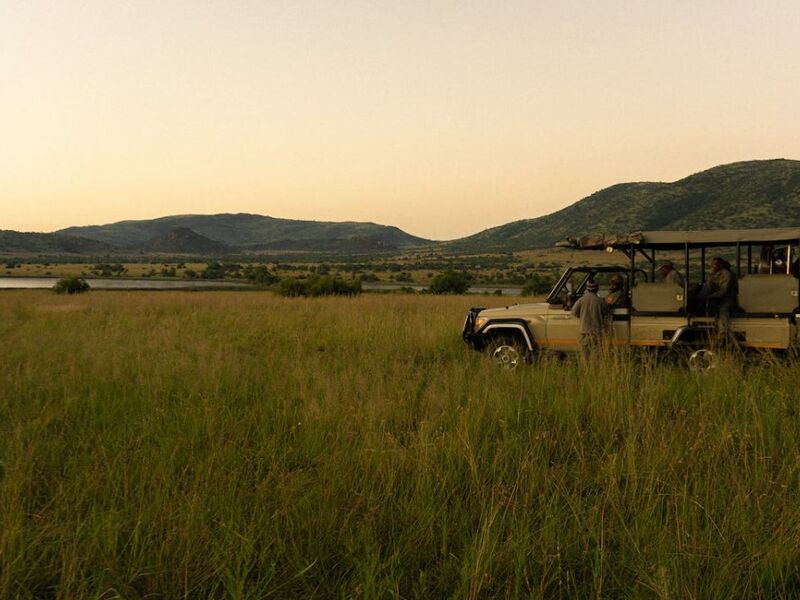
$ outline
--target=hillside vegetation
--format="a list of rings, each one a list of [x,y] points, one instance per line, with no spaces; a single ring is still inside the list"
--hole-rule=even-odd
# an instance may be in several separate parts
[[[108,252],[111,247],[106,243],[99,241],[66,234],[30,233],[7,230],[0,230],[0,253],[39,254],[74,254],[78,255],[95,254]]]
[[[413,236],[395,227],[371,223],[307,221],[275,218],[251,214],[183,215],[91,226],[71,227],[54,234],[22,234],[15,232],[0,232],[0,253],[66,253],[153,254],[205,256],[236,255],[264,252],[343,254],[361,254],[395,252],[418,248],[445,253],[471,254],[509,252],[551,247],[559,240],[591,233],[616,233],[645,230],[782,227],[800,224],[800,161],[780,159],[737,163],[715,167],[672,183],[622,183],[599,191],[562,210],[542,217],[517,221],[449,242],[436,242]]]
[[[58,232],[93,239],[120,247],[133,248],[146,247],[152,240],[161,238],[176,230],[189,231],[220,244],[239,250],[296,250],[315,251],[338,250],[388,250],[421,245],[429,241],[408,234],[395,227],[367,223],[345,222],[325,222],[282,219],[252,214],[219,214],[215,215],[187,215],[171,216],[150,220],[125,221],[112,224],[80,227],[71,227]]]
[[[188,228],[180,227],[153,238],[138,247],[141,251],[146,252],[175,254],[215,255],[232,251],[230,246],[203,236]]]
[[[353,299],[283,299],[260,293],[96,293],[66,298],[44,292],[0,293],[0,598],[659,598],[796,597],[800,578],[800,463],[796,457],[800,428],[796,363],[746,368],[732,361],[700,378],[677,368],[611,356],[607,362],[582,369],[574,360],[544,361],[512,374],[496,371],[485,357],[468,350],[458,336],[467,305],[492,302],[491,298],[364,296]]]
[[[616,233],[640,230],[666,230],[777,227],[800,225],[800,160],[776,160],[743,162],[715,167],[672,183],[622,183],[599,191],[562,210],[543,217],[517,221],[448,243],[451,249],[474,251],[510,251],[551,246],[564,238],[593,233]]]

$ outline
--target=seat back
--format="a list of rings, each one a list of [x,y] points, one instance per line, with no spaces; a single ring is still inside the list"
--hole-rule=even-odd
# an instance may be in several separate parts
[[[633,288],[632,295],[632,305],[634,310],[642,312],[678,312],[683,308],[684,293],[684,289],[681,287],[672,283],[662,282],[643,282],[638,284]]]
[[[738,304],[746,313],[791,313],[798,307],[798,281],[793,275],[779,274],[751,274],[742,278],[739,283],[739,291]]]

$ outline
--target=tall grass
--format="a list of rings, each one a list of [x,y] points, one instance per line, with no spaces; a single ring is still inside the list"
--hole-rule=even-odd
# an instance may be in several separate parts
[[[358,298],[284,299],[257,293],[99,293],[67,298],[39,292],[8,292],[0,298],[0,597],[107,598],[117,597],[346,598],[622,597],[709,598],[737,596],[796,597],[800,592],[800,421],[796,364],[746,367],[734,362],[703,376],[622,356],[584,366],[573,360],[546,359],[517,373],[497,372],[483,356],[467,350],[458,337],[465,310],[475,299],[460,297],[363,296]]]

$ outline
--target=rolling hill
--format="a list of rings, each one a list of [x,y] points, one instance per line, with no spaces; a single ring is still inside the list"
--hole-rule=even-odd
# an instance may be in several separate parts
[[[778,159],[732,163],[712,168],[671,183],[645,182],[618,184],[599,191],[559,211],[542,217],[517,221],[449,242],[435,242],[411,235],[395,227],[371,223],[329,222],[284,219],[252,214],[180,215],[148,220],[132,220],[103,225],[71,227],[52,234],[0,231],[0,253],[53,253],[76,254],[118,253],[151,253],[211,255],[286,251],[290,252],[361,253],[395,251],[424,246],[437,246],[447,252],[466,253],[503,252],[553,246],[559,240],[591,233],[621,233],[639,230],[703,229],[769,227],[800,225],[800,161]]]
[[[800,161],[778,159],[774,160],[740,162],[715,167],[672,183],[643,182],[618,184],[599,191],[559,211],[542,217],[517,221],[446,243],[449,250],[473,252],[506,251],[548,247],[567,237],[595,233],[614,233],[641,230],[683,230],[767,227],[800,225]]]
[[[282,219],[252,214],[233,214],[201,215],[178,215],[149,220],[125,221],[111,224],[68,228],[57,233],[79,236],[126,248],[146,248],[152,241],[179,229],[188,230],[211,241],[228,246],[234,251],[290,250],[295,251],[317,251],[340,250],[372,251],[391,250],[428,244],[430,241],[406,233],[396,227],[368,223],[346,222],[324,222]]]
[[[32,233],[7,230],[0,230],[0,254],[61,254],[80,255],[108,253],[111,248],[110,244],[76,236],[53,233]]]
[[[191,229],[183,227],[179,227],[162,235],[153,238],[144,244],[137,245],[135,249],[144,252],[171,254],[210,255],[223,254],[231,251],[232,247],[199,234]]]

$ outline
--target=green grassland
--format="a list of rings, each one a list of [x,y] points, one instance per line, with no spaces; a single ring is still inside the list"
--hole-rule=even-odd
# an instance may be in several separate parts
[[[34,258],[7,258],[4,269],[0,269],[0,276],[15,277],[112,277],[181,279],[207,276],[207,272],[213,264],[221,265],[214,277],[246,280],[248,268],[265,268],[279,278],[307,276],[311,273],[332,274],[350,279],[360,278],[365,282],[428,285],[439,274],[448,270],[468,272],[474,283],[480,285],[523,286],[535,276],[556,278],[566,265],[609,264],[628,265],[628,259],[620,252],[609,254],[603,251],[579,251],[556,248],[523,252],[467,255],[458,256],[428,252],[410,252],[390,256],[364,255],[346,260],[334,257],[284,257],[272,260],[251,257],[218,261],[193,257],[185,261],[177,260],[173,257],[152,258],[138,262],[119,261],[72,262],[63,258],[52,262]]]
[[[497,372],[486,358],[465,348],[458,335],[469,304],[498,302],[489,298],[365,295],[356,298],[282,299],[267,293],[92,293],[72,298],[34,291],[0,293],[0,597],[39,598],[515,598],[519,597],[726,598],[733,596],[796,597],[800,592],[800,416],[795,363],[743,367],[734,361],[702,376],[622,355],[594,364],[547,358],[515,373]]]

